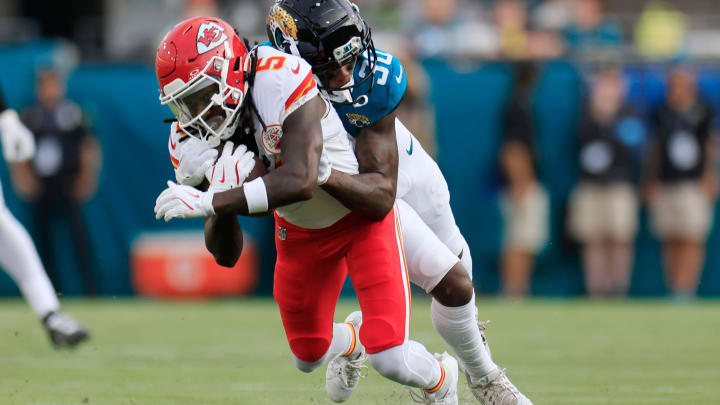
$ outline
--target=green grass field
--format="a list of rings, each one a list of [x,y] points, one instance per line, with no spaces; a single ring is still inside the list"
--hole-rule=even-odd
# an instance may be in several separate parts
[[[65,301],[65,310],[83,320],[93,331],[92,341],[73,352],[52,350],[37,320],[21,300],[1,300],[0,305],[0,405],[102,404],[145,405],[186,404],[331,404],[324,393],[324,368],[307,375],[295,370],[274,302],[267,300],[242,300],[199,302],[160,302],[137,300]],[[720,302],[702,302],[684,305],[655,301],[616,302],[558,301],[503,302],[480,301],[481,319],[492,319],[488,334],[494,358],[536,405],[623,404],[668,404],[697,405],[720,404]],[[371,371],[347,404],[410,404],[405,389]],[[416,299],[414,305],[412,336],[434,352],[446,349],[429,322],[429,301]],[[460,383],[461,404],[476,404],[462,379]],[[343,301],[337,308],[338,319],[354,309],[354,301]]]

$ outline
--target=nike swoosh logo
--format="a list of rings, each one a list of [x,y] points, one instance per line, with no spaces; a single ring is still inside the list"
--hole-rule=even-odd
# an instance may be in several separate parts
[[[194,211],[194,208],[186,202],[180,198],[177,197],[173,199],[176,200],[177,200],[183,203],[186,207],[192,211]]]
[[[401,84],[403,76],[403,67],[401,64],[400,69],[401,67],[399,75],[396,77],[395,78],[398,84]]]
[[[223,167],[223,169],[222,178],[218,181],[221,183],[225,183],[225,171]]]
[[[297,75],[299,73],[300,67],[300,63],[298,60],[297,65],[295,69],[291,69],[292,73]]]
[[[409,149],[406,150],[406,151],[408,155],[412,155],[414,143],[413,140],[412,136],[411,139],[411,143]]]

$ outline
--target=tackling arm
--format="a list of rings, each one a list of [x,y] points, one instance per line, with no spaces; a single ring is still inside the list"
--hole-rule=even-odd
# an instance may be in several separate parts
[[[322,132],[321,119],[325,109],[325,103],[317,95],[288,116],[283,123],[283,130],[281,154],[282,165],[262,177],[267,192],[268,210],[293,203],[311,199],[314,189],[317,184],[318,168],[322,151]],[[248,206],[244,186],[214,195],[212,204],[214,211],[218,215],[231,213],[245,215],[249,214]]]
[[[350,209],[373,219],[379,220],[385,217],[392,208],[396,197],[398,168],[397,143],[395,129],[395,123],[396,115],[394,111],[371,126],[362,130],[355,146],[355,152],[358,160],[360,175],[351,175],[333,170],[327,182],[322,188]]]

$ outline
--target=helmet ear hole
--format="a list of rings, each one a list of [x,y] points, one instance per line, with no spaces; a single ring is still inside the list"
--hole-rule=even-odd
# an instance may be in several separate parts
[[[287,40],[286,40],[282,31],[278,26],[274,31],[272,36],[274,44],[276,48],[282,50],[287,53],[290,53],[289,44]]]

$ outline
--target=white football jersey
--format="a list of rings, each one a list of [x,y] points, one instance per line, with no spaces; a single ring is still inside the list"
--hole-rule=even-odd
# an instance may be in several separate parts
[[[251,95],[263,123],[255,116],[255,137],[261,159],[269,164],[269,171],[281,166],[282,126],[286,118],[304,104],[317,96],[319,92],[309,64],[300,58],[280,52],[269,46],[260,46],[257,51],[257,70]],[[330,226],[349,213],[350,211],[318,186],[314,191],[312,199],[277,208],[277,214],[292,224],[305,228],[318,229]],[[327,159],[331,165],[324,168],[331,168],[351,174],[358,174],[358,164],[350,141],[339,117],[334,109],[329,103],[325,102],[327,111],[321,121],[323,134],[323,159]]]

